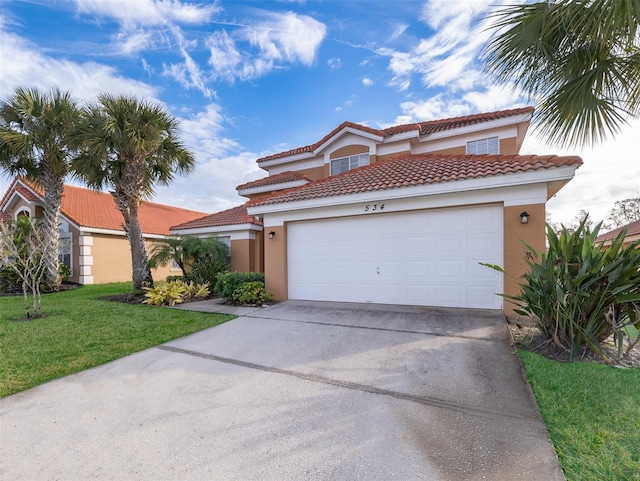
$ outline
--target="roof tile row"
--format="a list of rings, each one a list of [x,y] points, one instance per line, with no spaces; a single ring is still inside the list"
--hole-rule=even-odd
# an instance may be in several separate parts
[[[432,154],[408,154],[365,166],[285,191],[249,201],[248,206],[267,205],[391,189],[500,175],[566,166],[581,165],[583,160],[576,156],[500,155],[454,155]]]

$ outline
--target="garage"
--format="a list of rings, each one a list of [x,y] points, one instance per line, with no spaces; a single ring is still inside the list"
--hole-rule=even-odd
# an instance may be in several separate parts
[[[459,208],[423,210],[388,214],[379,209],[359,216],[292,222],[287,224],[288,291],[290,299],[456,307],[501,309],[503,300],[495,293],[503,292],[502,275],[478,263],[482,262],[503,265],[503,206],[498,204]]]

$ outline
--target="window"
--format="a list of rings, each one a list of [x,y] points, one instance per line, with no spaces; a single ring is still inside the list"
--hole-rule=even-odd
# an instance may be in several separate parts
[[[70,234],[66,234],[64,237],[60,236],[58,240],[58,258],[60,263],[64,264],[68,267],[70,272],[72,273],[72,265],[71,261],[72,247],[72,240]]]
[[[467,154],[477,155],[488,154],[499,154],[499,140],[497,136],[493,137],[487,138],[467,142]]]
[[[69,225],[65,220],[60,220],[58,227],[58,259],[60,264],[65,264],[69,268],[69,272],[72,273],[72,239],[71,234],[69,231]]]
[[[354,169],[364,165],[369,165],[369,154],[359,154],[351,156],[332,160],[330,164],[330,175],[334,175]]]
[[[230,236],[218,236],[218,240],[225,244],[227,247],[228,254],[227,258],[227,262],[230,267],[231,265],[231,241]]]

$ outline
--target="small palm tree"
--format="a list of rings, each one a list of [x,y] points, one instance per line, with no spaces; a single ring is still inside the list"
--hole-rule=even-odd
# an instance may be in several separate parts
[[[139,101],[132,97],[103,94],[98,97],[98,103],[83,108],[74,139],[81,152],[72,162],[74,173],[86,182],[89,187],[96,189],[110,188],[114,200],[124,219],[124,228],[131,247],[133,287],[134,292],[139,292],[145,283],[152,284],[152,280],[143,235],[138,216],[141,202],[152,195],[154,186],[170,184],[175,175],[190,172],[195,166],[194,156],[180,141],[177,134],[178,126],[177,120],[156,104]]]
[[[637,1],[611,0],[555,0],[505,7],[490,15],[496,19],[493,27],[498,32],[486,48],[486,69],[497,81],[519,87],[537,103],[533,119],[540,131],[550,142],[559,146],[588,146],[605,140],[609,135],[618,133],[628,117],[637,117],[640,113],[640,37],[637,32],[640,21],[640,9]]]
[[[58,226],[65,178],[68,173],[73,150],[70,146],[70,134],[78,117],[78,109],[76,103],[68,93],[53,89],[48,93],[42,93],[36,89],[22,88],[15,89],[14,94],[0,104],[0,167],[10,174],[24,176],[44,189],[44,233],[46,241],[45,258],[47,287],[55,291],[59,287],[58,264]]]
[[[183,277],[187,277],[186,267],[189,260],[189,256],[188,252],[185,252],[185,237],[181,236],[172,236],[160,240],[153,246],[149,263],[152,268],[158,265],[165,266],[173,261],[178,265],[182,272]]]

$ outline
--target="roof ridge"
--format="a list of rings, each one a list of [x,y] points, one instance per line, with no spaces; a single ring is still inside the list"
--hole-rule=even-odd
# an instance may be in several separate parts
[[[361,124],[349,121],[344,121],[319,140],[314,143],[258,158],[255,162],[259,163],[280,158],[284,158],[299,154],[310,152],[314,150],[345,128],[350,127],[367,132],[385,136],[389,136],[396,133],[417,130],[421,134],[425,134],[426,127],[444,125],[442,130],[446,130],[446,124],[465,122],[482,121],[488,121],[493,120],[495,116],[510,117],[534,111],[534,107],[528,106],[511,109],[506,109],[487,112],[482,112],[463,116],[444,118],[390,126],[383,129],[378,129]]]

